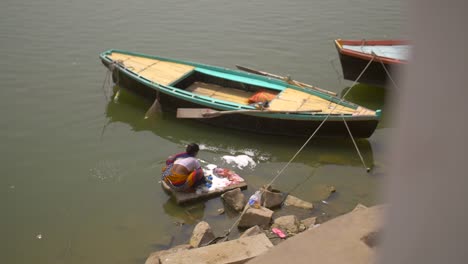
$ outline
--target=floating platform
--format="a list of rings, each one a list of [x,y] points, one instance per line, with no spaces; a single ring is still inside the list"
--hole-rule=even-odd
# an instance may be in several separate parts
[[[202,200],[206,200],[220,195],[226,192],[234,189],[239,188],[243,190],[247,188],[247,184],[245,181],[237,184],[232,184],[221,189],[217,189],[212,191],[199,193],[193,192],[178,192],[172,189],[163,181],[161,181],[161,185],[163,189],[167,194],[172,196],[175,200],[177,204],[182,204],[194,202]]]

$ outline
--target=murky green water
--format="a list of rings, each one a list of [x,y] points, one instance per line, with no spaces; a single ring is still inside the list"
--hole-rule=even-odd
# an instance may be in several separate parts
[[[118,101],[108,101],[102,86],[107,71],[98,59],[98,53],[111,48],[116,48],[201,62],[231,68],[239,64],[282,75],[290,74],[295,79],[340,93],[352,83],[341,80],[333,68],[340,68],[332,41],[336,38],[398,38],[404,22],[404,5],[399,1],[367,0],[345,1],[186,1],[83,1],[65,2],[45,0],[0,2],[0,72],[1,86],[0,107],[1,169],[0,184],[1,236],[0,255],[3,263],[143,263],[149,252],[185,242],[195,223],[203,219],[210,223],[216,233],[221,234],[236,220],[233,214],[217,215],[217,209],[223,207],[219,198],[186,207],[176,206],[159,187],[158,181],[161,164],[169,154],[180,151],[187,142],[199,142],[203,148],[199,155],[205,162],[223,165],[221,156],[248,154],[258,163],[254,168],[236,169],[250,183],[246,195],[271,180],[303,144],[302,140],[253,135],[216,128],[168,116],[159,116],[151,120],[144,120],[143,116],[151,103],[123,92]],[[370,205],[378,202],[378,183],[385,174],[385,139],[391,132],[391,124],[384,122],[370,139],[357,141],[366,162],[375,168],[367,175],[350,140],[313,140],[273,185],[277,188],[316,203],[317,209],[312,213],[326,219],[349,211],[358,203]],[[391,92],[377,88],[360,86],[353,89],[347,98],[372,108],[384,108],[385,99]],[[328,205],[321,203],[316,190],[326,184],[335,185],[338,191],[330,199]],[[386,108],[385,119],[392,113]]]

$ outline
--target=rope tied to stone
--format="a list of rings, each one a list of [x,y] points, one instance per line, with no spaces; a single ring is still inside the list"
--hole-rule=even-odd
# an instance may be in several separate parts
[[[261,197],[266,190],[268,190],[277,179],[300,153],[315,135],[337,107],[344,101],[344,98],[352,88],[352,86],[334,107],[327,115],[325,118],[306,141],[287,163],[277,174],[269,183],[259,190]],[[243,216],[247,211],[250,207],[249,203],[247,202],[242,212],[233,224],[228,230],[226,234],[222,237],[227,238],[231,231],[240,221]],[[369,171],[369,169],[364,163],[361,155],[354,140],[350,130],[346,122],[345,123],[345,127],[346,126],[355,146],[357,149],[366,170]],[[372,58],[354,82],[353,85],[354,86],[364,73],[375,58]],[[209,245],[219,240],[214,239],[205,245]],[[341,115],[344,121],[343,115]]]

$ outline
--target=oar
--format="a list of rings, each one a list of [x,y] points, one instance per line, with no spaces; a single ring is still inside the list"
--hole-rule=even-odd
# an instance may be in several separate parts
[[[277,75],[266,72],[253,69],[238,65],[236,65],[237,68],[243,71],[244,71],[260,75],[274,78],[282,80],[292,84],[300,87],[313,89],[333,96],[337,96],[337,93],[336,93],[323,89],[304,83],[290,79],[290,78]]]
[[[258,113],[263,114],[286,113],[299,113],[316,112],[320,112],[323,110],[319,109],[304,110],[292,111],[268,110],[240,110],[218,111],[213,109],[205,108],[177,108],[177,118],[211,118],[216,117],[221,115],[232,114],[239,114]]]

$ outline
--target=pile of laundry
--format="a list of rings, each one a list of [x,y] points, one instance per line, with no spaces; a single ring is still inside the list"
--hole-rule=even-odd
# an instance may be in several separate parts
[[[233,171],[227,168],[218,168],[217,165],[209,164],[204,169],[204,173],[207,184],[198,186],[195,193],[209,192],[210,191],[222,189],[226,187],[231,185],[240,183],[245,181],[243,178]]]

